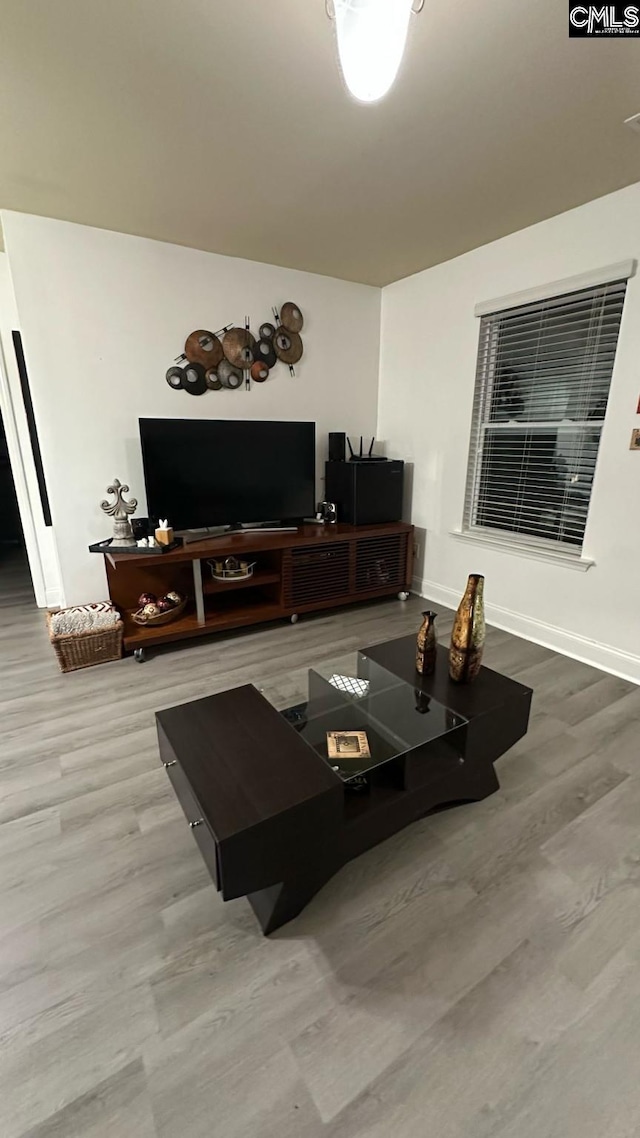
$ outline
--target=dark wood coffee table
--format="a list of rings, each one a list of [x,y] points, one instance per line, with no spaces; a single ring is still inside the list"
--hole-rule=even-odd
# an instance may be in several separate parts
[[[343,864],[437,807],[482,799],[499,788],[493,762],[527,732],[532,690],[485,667],[473,685],[457,686],[448,679],[448,652],[439,647],[436,674],[422,678],[414,671],[415,637],[409,636],[371,647],[261,687],[247,685],[156,713],[161,758],[212,877],[225,900],[247,896],[266,935],[293,918]],[[371,758],[328,760],[326,731],[366,730],[371,750]]]

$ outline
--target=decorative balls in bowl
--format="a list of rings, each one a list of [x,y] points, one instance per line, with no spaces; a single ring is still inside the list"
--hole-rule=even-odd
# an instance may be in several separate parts
[[[138,609],[132,614],[132,618],[136,624],[143,626],[152,626],[168,624],[179,617],[186,607],[188,599],[175,591],[170,591],[163,596],[158,597],[150,593],[144,593],[140,596]]]

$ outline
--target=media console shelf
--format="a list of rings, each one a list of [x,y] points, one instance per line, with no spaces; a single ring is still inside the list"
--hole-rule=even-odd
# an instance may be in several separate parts
[[[297,620],[298,615],[408,591],[412,574],[413,526],[400,522],[366,526],[337,525],[329,526],[303,525],[294,533],[234,533],[189,544],[163,555],[105,554],[110,597],[124,620],[124,647],[142,661],[146,647],[284,618]],[[161,595],[173,589],[190,598],[184,614],[171,624],[142,628],[131,619],[140,595],[145,592]],[[217,582],[211,575],[207,561],[232,556],[255,563],[254,575],[248,580]]]

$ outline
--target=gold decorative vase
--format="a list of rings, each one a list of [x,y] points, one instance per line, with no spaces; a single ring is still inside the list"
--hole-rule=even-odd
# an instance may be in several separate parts
[[[486,630],[484,610],[484,576],[472,573],[468,578],[466,589],[455,616],[449,656],[449,674],[452,681],[459,683],[468,683],[474,681],[480,670],[483,654]]]
[[[436,613],[431,611],[426,611],[422,614],[423,620],[417,635],[416,658],[416,671],[422,675],[432,675],[435,669],[437,648],[437,636],[435,627]]]

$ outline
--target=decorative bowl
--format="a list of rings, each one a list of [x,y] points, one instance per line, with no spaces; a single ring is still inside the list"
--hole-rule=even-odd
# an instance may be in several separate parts
[[[170,623],[179,617],[184,611],[189,600],[185,597],[180,603],[167,611],[151,616],[144,614],[143,610],[139,609],[131,614],[134,622],[140,626],[149,627],[154,627]]]
[[[209,560],[208,563],[214,580],[223,582],[228,581],[248,579],[253,575],[255,564],[243,560],[239,561],[234,557],[229,557],[224,560]]]

